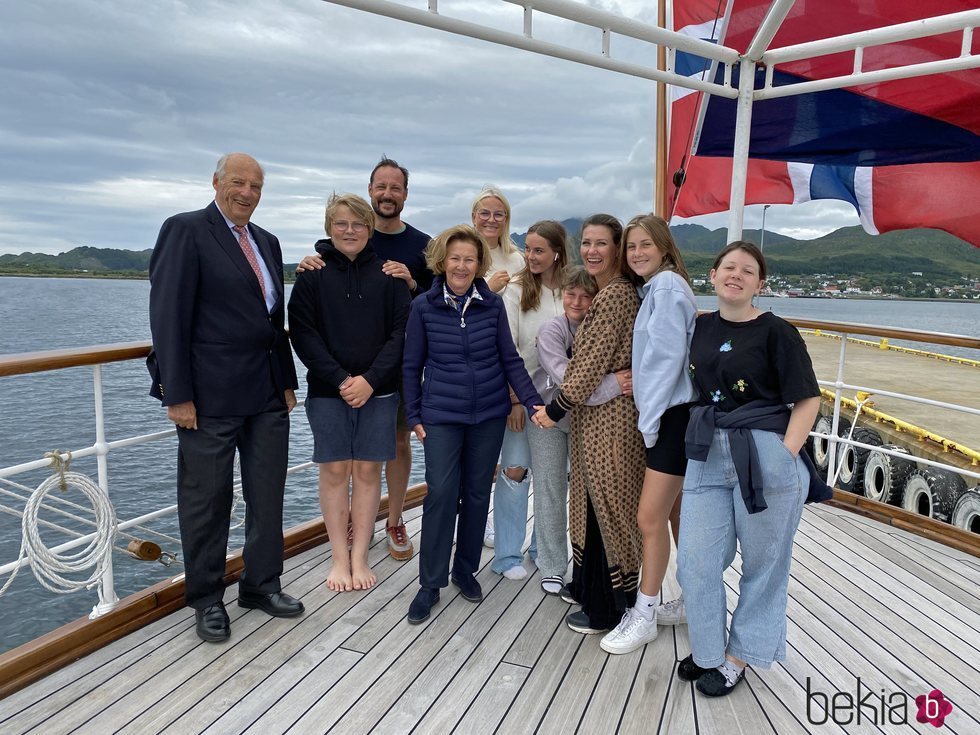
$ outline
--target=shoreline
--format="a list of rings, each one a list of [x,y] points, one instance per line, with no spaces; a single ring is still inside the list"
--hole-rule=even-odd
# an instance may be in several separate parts
[[[894,295],[873,296],[859,295],[837,296],[816,296],[787,297],[788,300],[796,300],[809,299],[829,301],[896,301],[942,303],[967,303],[980,300],[976,298],[965,298],[955,299],[943,297],[930,298],[922,297],[909,297]],[[96,280],[149,280],[148,274],[135,273],[131,274],[121,274],[117,273],[101,275],[96,273],[22,273],[0,272],[0,277],[85,279]],[[712,296],[712,293],[701,293],[696,291],[695,296]],[[292,283],[294,279],[287,278],[285,283]],[[763,298],[777,298],[779,297],[763,295]]]

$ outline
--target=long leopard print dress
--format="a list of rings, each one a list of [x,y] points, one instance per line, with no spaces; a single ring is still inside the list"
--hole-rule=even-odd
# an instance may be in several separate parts
[[[635,600],[642,545],[636,518],[645,470],[645,456],[642,436],[638,430],[638,413],[632,397],[621,395],[599,406],[583,405],[605,375],[631,366],[632,332],[640,301],[636,289],[626,278],[617,277],[599,292],[575,335],[572,358],[567,366],[558,401],[564,406],[570,406],[571,472],[569,495],[569,520],[574,562],[581,567],[585,545],[587,510],[586,497],[590,499],[599,526],[617,607],[624,610]]]

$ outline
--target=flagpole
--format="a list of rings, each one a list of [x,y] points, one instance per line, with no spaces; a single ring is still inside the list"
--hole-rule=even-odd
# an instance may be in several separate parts
[[[656,117],[655,123],[656,129],[654,213],[665,219],[669,219],[667,176],[667,88],[664,82],[658,81],[656,88],[657,94]],[[666,47],[662,44],[657,44],[657,68],[662,71],[666,71]],[[658,26],[666,30],[666,0],[658,0]]]
[[[737,104],[736,122],[732,163],[732,176],[727,239],[729,243],[742,238],[745,199],[747,180],[747,171],[750,143],[755,65],[751,60],[743,57],[739,65],[739,93]]]
[[[762,217],[762,225],[759,248],[761,252],[764,250],[765,234],[766,230],[765,228],[766,212],[771,205],[766,204],[763,206]]]

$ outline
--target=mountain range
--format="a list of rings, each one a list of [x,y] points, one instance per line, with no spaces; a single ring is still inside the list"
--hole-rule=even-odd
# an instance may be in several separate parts
[[[921,273],[925,276],[960,277],[976,278],[980,272],[980,249],[943,231],[928,229],[903,230],[871,237],[859,226],[842,228],[816,239],[800,240],[767,230],[763,247],[770,273],[788,276],[821,273],[847,276]],[[714,256],[727,242],[727,231],[723,228],[711,230],[696,224],[679,224],[670,228],[691,275],[705,273],[711,266]],[[574,218],[562,221],[576,249],[583,219]],[[761,230],[744,230],[742,239],[760,244]],[[511,236],[523,247],[524,234]]]
[[[770,231],[766,231],[764,247],[770,271],[774,274],[793,275],[820,273],[839,275],[905,274],[919,272],[926,276],[959,277],[976,277],[980,272],[980,250],[945,232],[926,229],[899,231],[877,236],[869,236],[858,226],[840,229],[814,240],[799,240]],[[126,250],[83,246],[55,255],[25,252],[19,255],[0,255],[0,275],[64,275],[118,277],[146,277],[151,250]],[[710,230],[698,224],[682,224],[670,228],[692,275],[708,271],[714,256],[726,244],[726,231],[722,229]],[[571,240],[570,245],[576,253],[582,219],[563,220]],[[762,232],[758,230],[745,230],[742,238],[758,243]],[[525,233],[515,233],[511,237],[523,248]],[[294,270],[296,264],[285,264],[287,276]]]

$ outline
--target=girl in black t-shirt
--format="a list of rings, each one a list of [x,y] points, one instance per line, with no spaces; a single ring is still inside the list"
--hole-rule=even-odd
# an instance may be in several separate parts
[[[752,305],[767,276],[764,258],[755,244],[739,241],[726,246],[715,260],[710,276],[718,297],[719,311],[698,317],[690,351],[691,375],[697,395],[687,435],[688,467],[684,482],[677,576],[684,591],[692,654],[680,663],[678,675],[685,680],[697,680],[697,690],[708,696],[726,695],[742,680],[746,663],[768,668],[773,661],[785,659],[786,603],[793,540],[807,494],[810,474],[800,452],[819,409],[819,389],[803,339],[791,324]],[[741,552],[742,570],[738,603],[726,632],[726,595],[723,574],[734,558],[737,542]]]

